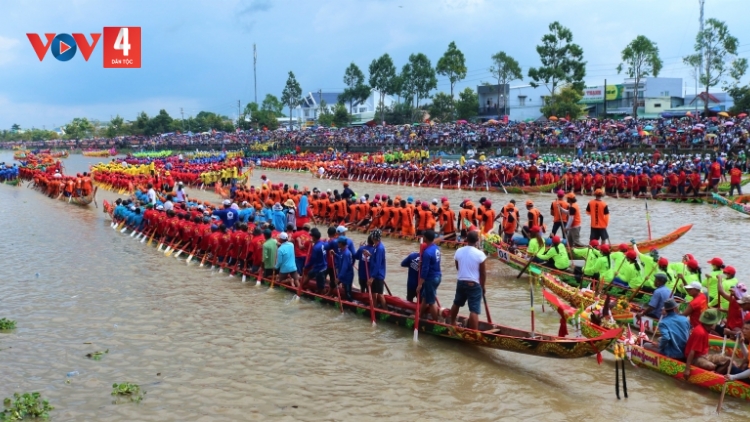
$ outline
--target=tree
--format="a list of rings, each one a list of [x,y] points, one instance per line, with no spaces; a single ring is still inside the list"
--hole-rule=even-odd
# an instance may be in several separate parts
[[[730,60],[737,56],[738,39],[730,34],[726,23],[710,17],[706,22],[703,30],[698,32],[694,49],[696,53],[683,58],[684,63],[695,68],[702,67],[702,73],[699,78],[699,83],[705,87],[705,94],[708,95],[710,88],[719,84],[728,70],[731,77],[737,81],[743,76],[747,68],[747,59]],[[708,102],[707,99],[704,103],[704,114],[708,114]]]
[[[499,51],[491,57],[494,64],[490,67],[490,71],[497,80],[498,88],[498,94],[497,103],[499,108],[500,103],[501,87],[506,87],[511,81],[523,79],[520,65],[514,58],[508,55],[504,51]],[[505,111],[507,109],[506,105],[508,100],[507,96],[509,92],[504,92],[503,106]],[[498,109],[498,116],[500,113]]]
[[[557,88],[561,83],[572,84],[575,89],[582,91],[584,87],[583,79],[586,74],[582,48],[576,44],[572,43],[573,36],[570,30],[556,21],[549,25],[550,33],[542,36],[542,44],[536,47],[542,66],[538,68],[530,68],[527,75],[533,80],[529,83],[535,88],[543,84],[546,85],[553,98]]]
[[[344,83],[348,86],[339,97],[339,101],[346,103],[349,103],[349,112],[353,114],[353,107],[367,100],[370,94],[370,87],[364,83],[365,76],[358,66],[352,62],[345,72],[344,79]]]
[[[340,103],[337,103],[334,108],[333,115],[333,123],[338,127],[344,127],[348,125],[351,121],[351,116],[344,105]]]
[[[331,127],[334,121],[334,116],[330,109],[330,108],[324,100],[321,100],[319,109],[318,118],[318,124],[322,126]]]
[[[163,109],[161,109],[158,114],[149,120],[145,133],[148,136],[152,136],[165,133],[169,133],[172,129],[172,122],[173,120],[169,114]]]
[[[19,124],[13,124],[11,127],[11,132],[14,133],[20,131],[21,128]]]
[[[394,82],[393,80],[396,75],[396,69],[390,56],[386,53],[379,58],[373,60],[369,66],[369,85],[379,91],[379,104],[381,111],[381,121],[385,121],[385,109],[384,102],[386,94],[393,94]]]
[[[410,63],[408,63],[403,66],[399,75],[397,76],[398,80],[393,85],[397,85],[399,90],[398,93],[399,97],[403,97],[404,103],[408,104],[410,109],[413,107],[413,102],[416,92],[416,88]]]
[[[298,106],[301,102],[301,96],[302,90],[293,73],[294,72],[289,71],[288,78],[281,97],[281,102],[285,104],[289,107],[289,130],[292,130],[292,109]]]
[[[572,120],[577,118],[584,114],[585,108],[579,103],[583,97],[581,93],[574,85],[566,85],[558,93],[545,98],[545,105],[541,108],[541,112],[547,117],[554,116],[564,116]]]
[[[86,117],[82,118],[75,118],[69,123],[63,127],[67,139],[78,140],[86,138],[93,129],[93,126]]]
[[[639,35],[625,47],[621,54],[623,63],[620,63],[617,68],[618,73],[622,73],[623,65],[627,66],[627,73],[629,77],[634,79],[634,99],[632,116],[637,119],[638,97],[638,89],[641,78],[649,76],[658,76],[663,64],[659,56],[659,50],[656,44],[643,35]]]
[[[411,68],[411,78],[413,83],[415,96],[415,109],[419,107],[420,99],[429,98],[429,92],[437,87],[437,81],[435,69],[432,68],[429,58],[425,55],[421,53],[417,54],[411,54],[409,57],[409,64]]]
[[[450,83],[450,91],[451,107],[453,107],[454,91],[454,87],[456,83],[466,78],[467,71],[464,54],[456,46],[455,42],[452,41],[449,45],[447,50],[444,54],[438,61],[436,67],[437,74],[447,77]]]
[[[124,119],[118,114],[110,120],[105,131],[105,136],[108,138],[113,138],[122,134],[127,133],[124,121]]]
[[[437,120],[441,122],[451,121],[453,113],[453,102],[451,96],[443,92],[439,92],[432,96],[432,103],[427,107],[431,120]]]
[[[730,110],[731,113],[737,114],[742,112],[746,112],[750,111],[750,85],[746,85],[741,87],[737,86],[731,87],[728,91],[729,95],[733,98],[734,102],[733,106]]]
[[[276,130],[279,126],[278,118],[276,116],[272,111],[266,110],[259,110],[251,115],[251,124],[257,128],[261,128],[265,127],[269,130]]]
[[[463,119],[467,120],[478,115],[479,103],[477,92],[476,94],[472,88],[468,87],[459,93],[459,97],[456,106],[457,119]]]
[[[261,110],[269,111],[273,112],[276,117],[284,117],[283,110],[285,103],[281,101],[275,96],[271,94],[267,94],[261,104]]]

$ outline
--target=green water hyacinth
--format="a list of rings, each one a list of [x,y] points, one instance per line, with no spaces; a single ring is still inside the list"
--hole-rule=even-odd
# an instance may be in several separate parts
[[[41,399],[41,394],[37,392],[31,393],[14,393],[13,398],[4,398],[4,410],[0,415],[0,421],[14,421],[38,418],[45,419],[49,419],[49,412],[55,408],[50,406],[47,400]]]

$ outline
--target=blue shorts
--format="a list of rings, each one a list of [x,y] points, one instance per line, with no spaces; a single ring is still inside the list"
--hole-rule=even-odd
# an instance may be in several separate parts
[[[424,281],[420,294],[420,303],[431,305],[436,303],[436,295],[437,289],[441,282],[441,276],[437,276],[436,278],[427,280]]]
[[[470,312],[478,315],[481,314],[482,290],[481,285],[477,282],[464,281],[459,280],[457,284],[455,297],[454,300],[454,306],[463,307],[468,299],[469,308]]]
[[[301,274],[303,273],[304,265],[305,265],[306,257],[295,257],[295,259],[297,270],[298,273]]]

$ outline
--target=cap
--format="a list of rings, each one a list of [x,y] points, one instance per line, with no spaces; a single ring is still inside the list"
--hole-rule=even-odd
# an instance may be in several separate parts
[[[669,263],[667,259],[668,258],[660,257],[657,263],[660,266],[667,266]]]
[[[525,202],[526,207],[527,206],[532,206],[534,205],[533,202],[534,201],[528,200]]]
[[[223,205],[228,206],[232,205],[231,204],[231,201],[228,199],[227,199],[223,201]]]
[[[678,307],[678,305],[676,301],[674,299],[670,298],[665,301],[663,306],[665,310],[672,310]]]
[[[340,244],[347,244],[348,239],[346,237],[342,236],[341,235],[338,239],[337,237],[337,243]]]
[[[572,193],[568,193],[566,196],[567,199],[574,199],[576,198],[575,194],[571,192]]]
[[[288,198],[284,204],[284,205],[288,207],[295,207],[295,204],[293,200]]]
[[[432,201],[433,204],[438,204],[438,200],[437,198],[433,198]]]
[[[285,232],[283,232],[278,235],[279,239],[284,240],[288,240],[288,234]]]
[[[618,251],[622,252],[626,252],[629,249],[627,244],[623,243],[618,245]]]
[[[345,233],[348,229],[344,226],[339,226],[336,228],[336,232],[339,233]]]
[[[610,252],[610,248],[609,244],[602,244],[600,248],[600,252],[604,253],[608,253]]]
[[[448,200],[448,198],[446,197],[441,197],[441,202],[447,202]]]
[[[488,200],[485,200],[484,203],[485,206],[490,207],[492,205],[492,201]]]
[[[690,269],[695,270],[699,269],[699,264],[697,260],[692,259],[687,262],[687,267]]]
[[[736,272],[735,268],[731,266],[726,266],[728,267],[724,268],[723,273],[726,274],[733,276],[737,273]]]
[[[164,209],[163,205],[157,205],[156,208],[156,210],[164,210]]]
[[[715,257],[708,261],[709,264],[717,266],[721,266],[724,265],[723,261],[722,259],[718,257]]]
[[[685,289],[688,290],[692,289],[700,291],[702,290],[702,284],[701,286],[700,282],[691,282],[685,286]]]
[[[603,192],[602,189],[597,189],[594,191],[594,195],[597,196],[603,196]]]
[[[561,240],[559,236],[553,236],[552,239],[553,244],[558,245],[556,244],[560,244]]]
[[[556,193],[559,198],[562,198],[565,194],[566,193],[562,190],[558,190]]]
[[[626,254],[626,258],[630,260],[635,260],[637,257],[637,253],[633,250],[628,250]]]
[[[429,204],[426,202],[422,202],[421,205],[422,208],[425,209],[429,209]]]
[[[540,232],[540,227],[535,225],[536,226],[532,226],[529,230],[531,233],[535,233],[535,234]]]
[[[412,196],[408,196],[410,197],[407,197],[407,201],[408,203],[412,203],[414,200]]]
[[[596,247],[598,247],[600,244],[598,240],[597,239],[594,239],[590,240],[589,246]]]
[[[693,255],[688,253],[689,254],[684,255],[683,260],[683,262],[686,262],[691,260],[695,260],[694,256]]]

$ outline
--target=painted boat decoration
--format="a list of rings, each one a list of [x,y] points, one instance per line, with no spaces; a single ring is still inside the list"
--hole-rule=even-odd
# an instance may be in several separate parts
[[[712,192],[713,199],[717,202],[745,215],[750,215],[750,211],[746,210],[744,206],[740,203],[735,202],[731,202],[725,198]]]
[[[623,336],[620,340],[625,346],[627,358],[635,365],[646,368],[684,382],[704,388],[720,394],[725,382],[723,375],[693,366],[688,380],[684,378],[685,363],[639,346],[638,339],[631,336]],[[563,318],[573,318],[579,310],[571,307],[549,292],[544,291],[544,298],[553,308],[557,309]],[[726,395],[750,402],[750,385],[741,381],[728,381]],[[602,332],[609,332],[609,329],[594,324],[587,320],[574,318],[578,328],[583,336],[597,338]]]

